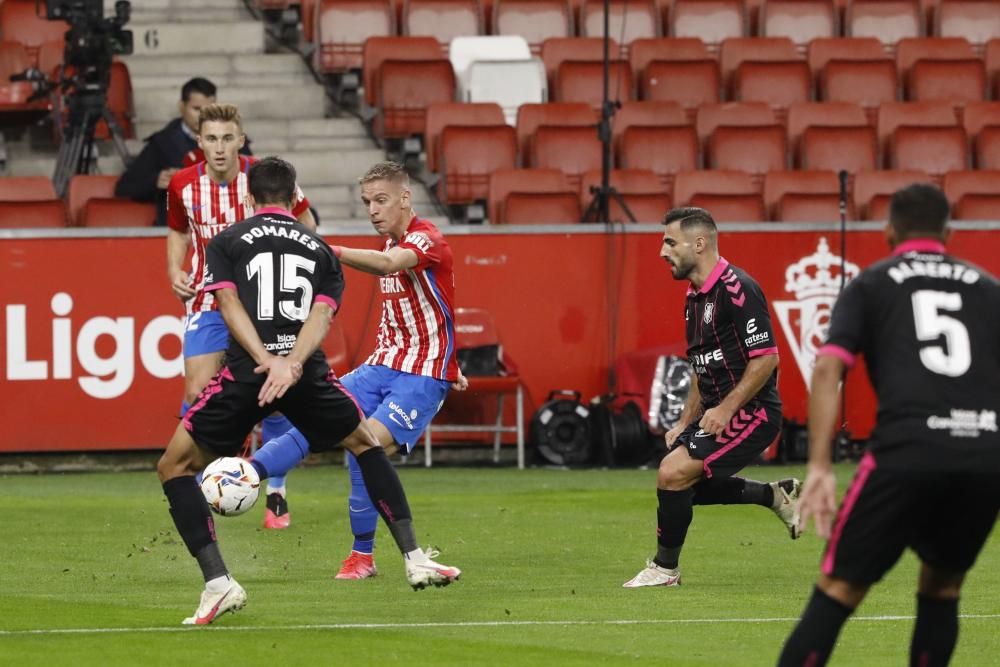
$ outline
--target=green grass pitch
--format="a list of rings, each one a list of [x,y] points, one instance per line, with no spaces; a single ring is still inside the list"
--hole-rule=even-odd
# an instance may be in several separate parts
[[[463,568],[463,579],[451,587],[413,592],[406,583],[399,556],[385,528],[379,527],[378,578],[359,582],[334,581],[333,576],[351,546],[346,513],[347,472],[332,465],[295,471],[288,479],[293,526],[283,533],[260,530],[263,501],[246,516],[216,519],[225,559],[250,596],[247,608],[204,629],[178,625],[195,608],[202,585],[198,568],[176,535],[155,473],[0,476],[0,664],[7,665],[349,665],[772,665],[807,597],[817,570],[822,545],[811,533],[794,543],[771,512],[758,507],[697,507],[682,559],[684,583],[680,588],[625,590],[620,585],[637,572],[655,549],[654,471],[578,471],[401,467],[421,543],[441,548],[440,561]],[[915,559],[908,555],[872,594],[845,629],[831,665],[906,665],[914,605]],[[954,665],[995,665],[1000,651],[1000,556],[995,535],[968,579],[961,608],[964,615]],[[769,480],[803,472],[801,468],[758,467],[745,471],[747,477]],[[842,489],[853,474],[851,466],[838,467]]]

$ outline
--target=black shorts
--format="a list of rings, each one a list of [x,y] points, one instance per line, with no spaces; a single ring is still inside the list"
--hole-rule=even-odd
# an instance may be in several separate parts
[[[780,410],[769,410],[761,406],[748,405],[737,412],[722,433],[716,436],[704,432],[695,424],[684,430],[675,442],[675,446],[685,446],[691,458],[702,461],[705,478],[732,476],[757,459],[764,450],[773,442],[780,432],[781,417]]]
[[[198,446],[220,456],[234,456],[240,451],[248,434],[261,419],[276,411],[284,414],[306,439],[312,451],[330,450],[356,429],[364,418],[357,404],[341,385],[332,371],[322,372],[307,368],[306,375],[288,390],[284,397],[264,407],[259,407],[257,397],[262,384],[236,381],[227,367],[223,367],[202,391],[183,419],[184,425]]]
[[[869,452],[863,457],[840,508],[820,566],[824,574],[859,584],[871,584],[880,580],[894,565],[907,547],[912,548],[923,562],[937,570],[962,574],[971,568],[990,533],[1000,510],[1000,473],[912,472],[879,469],[873,455]]]

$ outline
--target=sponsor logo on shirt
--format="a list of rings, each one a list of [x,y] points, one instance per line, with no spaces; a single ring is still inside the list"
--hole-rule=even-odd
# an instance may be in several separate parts
[[[927,420],[927,427],[932,430],[947,430],[952,437],[978,438],[984,432],[997,432],[998,428],[996,411],[990,410],[970,410],[952,409],[948,416],[940,416],[932,415]]]
[[[409,234],[405,237],[404,242],[416,246],[422,253],[426,254],[434,244],[429,237],[424,232],[414,232]]]

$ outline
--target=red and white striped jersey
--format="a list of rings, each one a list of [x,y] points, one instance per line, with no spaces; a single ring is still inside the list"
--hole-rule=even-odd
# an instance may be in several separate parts
[[[419,263],[413,268],[380,278],[382,310],[375,350],[365,363],[372,365],[382,365],[399,371],[451,381],[457,380],[458,374],[455,345],[454,316],[454,280],[452,251],[441,233],[431,222],[413,216],[401,242],[397,243],[387,238],[383,253],[394,247],[406,248],[416,253]]]
[[[255,215],[253,209],[248,202],[248,187],[247,172],[256,159],[251,156],[239,155],[239,172],[234,180],[226,184],[217,184],[209,176],[204,162],[180,170],[172,178],[168,187],[167,208],[167,223],[171,229],[181,232],[191,231],[193,248],[191,276],[197,295],[186,303],[187,313],[215,310],[217,306],[213,294],[203,291],[206,270],[205,249],[212,238],[231,225]],[[298,186],[292,213],[299,218],[309,207],[309,203]]]

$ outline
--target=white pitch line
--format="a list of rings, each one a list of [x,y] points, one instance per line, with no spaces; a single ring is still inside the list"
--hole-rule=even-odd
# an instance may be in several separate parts
[[[363,623],[307,624],[271,626],[208,626],[201,629],[219,632],[254,632],[274,630],[365,630],[484,627],[558,626],[672,625],[679,624],[761,623],[786,623],[798,621],[799,617],[775,617],[771,618],[733,618],[616,620],[488,621],[406,623]],[[188,632],[195,628],[177,625],[164,627],[74,628],[32,629],[20,630],[0,630],[0,637],[39,635],[154,633]],[[852,616],[853,622],[877,622],[912,621],[916,617],[911,615]],[[960,619],[1000,619],[1000,614],[962,614]]]

